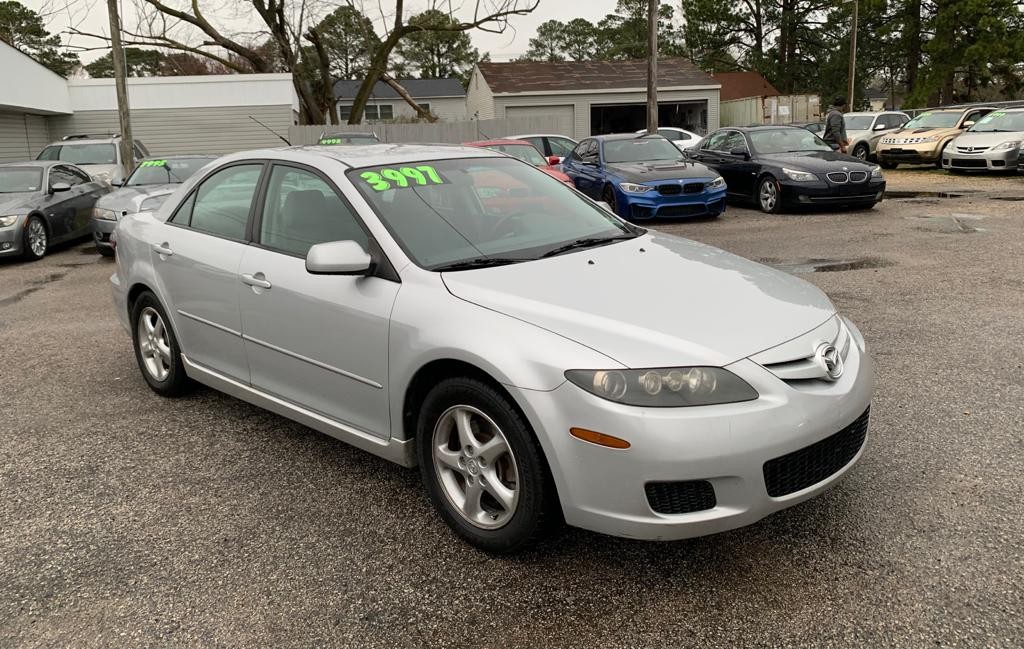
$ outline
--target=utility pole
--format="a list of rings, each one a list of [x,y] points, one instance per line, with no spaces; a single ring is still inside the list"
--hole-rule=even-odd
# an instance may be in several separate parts
[[[110,24],[111,54],[114,72],[120,127],[120,150],[123,170],[121,178],[127,178],[134,166],[133,143],[129,111],[129,101],[126,83],[126,63],[122,45],[120,20],[116,0],[107,0],[108,15]]]
[[[649,134],[656,134],[658,127],[657,75],[658,39],[658,16],[659,0],[648,0],[648,42],[649,46],[648,59],[647,118],[647,130]]]
[[[855,73],[857,46],[858,18],[858,0],[852,0],[853,4],[852,25],[850,54],[849,65],[849,82],[847,98],[849,110],[855,110],[854,94],[855,92]]]

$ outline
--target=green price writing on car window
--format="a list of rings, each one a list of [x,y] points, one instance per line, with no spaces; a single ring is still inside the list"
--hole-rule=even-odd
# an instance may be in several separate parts
[[[319,141],[319,145],[336,145],[341,144],[341,138],[324,138]]]
[[[385,168],[374,171],[367,171],[360,174],[361,178],[368,183],[374,191],[384,191],[394,188],[402,188],[416,185],[445,184],[444,180],[432,166],[425,165],[415,167]]]
[[[149,160],[147,161],[143,161],[140,166],[143,167],[161,167],[167,164],[166,160]]]

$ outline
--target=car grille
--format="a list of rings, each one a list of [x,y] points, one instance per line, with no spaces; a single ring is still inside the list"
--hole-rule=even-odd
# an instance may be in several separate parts
[[[986,168],[988,163],[983,159],[954,159],[951,160],[951,166],[955,167],[972,168]]]
[[[707,212],[707,207],[701,203],[696,204],[667,206],[659,208],[656,214],[660,217],[671,217],[694,216],[703,214]]]
[[[677,195],[682,193],[682,186],[678,184],[664,184],[657,187],[659,194],[664,195]]]
[[[689,194],[698,194],[704,191],[705,185],[704,183],[688,183],[684,185],[684,193]]]
[[[891,137],[889,138],[883,138],[880,143],[887,144],[917,144],[925,141],[925,137],[911,137],[899,138]]]
[[[763,474],[768,495],[772,497],[780,497],[805,489],[823,481],[845,467],[857,454],[862,447],[867,433],[870,408],[852,423],[838,432],[822,440],[804,448],[768,461],[763,466]]]
[[[848,182],[849,178],[848,174],[844,172],[830,172],[826,174],[828,179],[833,182],[838,184],[842,184]]]
[[[663,482],[651,482],[645,484],[645,490],[648,502],[653,511],[664,514],[681,514],[701,511],[714,508],[717,502],[713,486],[706,480]]]
[[[979,154],[987,151],[988,147],[967,147],[957,146],[956,149],[958,153],[967,154]]]
[[[859,171],[849,172],[849,178],[850,182],[854,183],[858,182],[862,182],[866,180],[868,175],[867,172]]]

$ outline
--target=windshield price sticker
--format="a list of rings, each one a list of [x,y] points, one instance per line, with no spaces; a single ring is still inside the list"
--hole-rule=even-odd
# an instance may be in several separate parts
[[[393,188],[401,188],[419,185],[437,185],[444,184],[445,180],[440,176],[434,167],[427,165],[421,165],[416,167],[384,168],[378,170],[361,172],[360,177],[376,192],[386,191]]]
[[[324,138],[319,141],[319,145],[338,145],[342,144],[341,138]]]
[[[143,167],[161,167],[166,166],[167,162],[166,160],[150,160],[146,161],[143,161],[140,166]]]

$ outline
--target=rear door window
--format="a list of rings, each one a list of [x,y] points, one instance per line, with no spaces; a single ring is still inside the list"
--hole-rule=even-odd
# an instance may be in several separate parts
[[[232,239],[241,240],[245,238],[246,227],[263,166],[262,162],[230,166],[214,173],[205,180],[194,193],[192,198],[180,207],[172,220],[175,224],[184,224],[186,215],[188,224],[193,229]]]
[[[554,137],[547,137],[551,155],[562,157],[570,155],[575,145],[572,141],[566,138]]]

